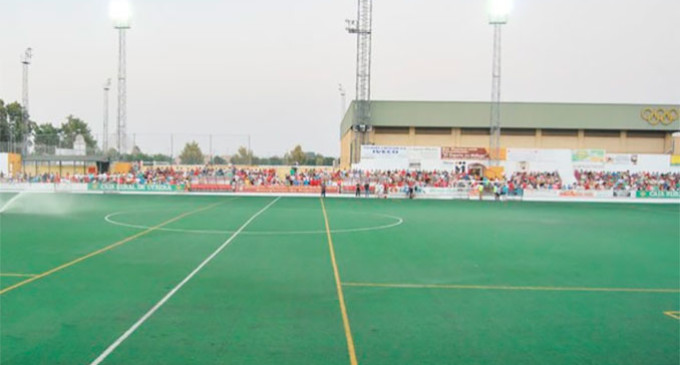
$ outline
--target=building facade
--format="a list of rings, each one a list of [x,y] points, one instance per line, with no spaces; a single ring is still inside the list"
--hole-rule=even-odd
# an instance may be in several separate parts
[[[680,154],[680,138],[677,133],[680,129],[680,105],[638,104],[596,104],[507,102],[501,104],[501,147],[511,148],[566,149],[603,149],[610,153]],[[490,139],[489,130],[490,102],[376,101],[372,101],[371,106],[371,129],[368,140],[371,145],[398,146],[488,147]],[[352,127],[354,105],[352,102],[341,123],[341,167],[348,167],[353,158],[352,153],[353,132]]]

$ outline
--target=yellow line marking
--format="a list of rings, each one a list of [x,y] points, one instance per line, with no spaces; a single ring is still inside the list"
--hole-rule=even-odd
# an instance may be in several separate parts
[[[347,344],[348,351],[351,365],[356,365],[358,364],[356,356],[355,347],[352,335],[348,316],[343,294],[341,281],[335,255],[331,234],[329,222],[323,198],[321,199],[321,203],[325,224],[331,260],[333,268],[337,292],[343,323]]]
[[[475,290],[497,290],[520,291],[554,291],[609,292],[636,292],[659,293],[680,293],[680,289],[656,288],[610,288],[588,287],[554,287],[532,286],[515,286],[493,285],[467,285],[445,284],[418,284],[396,283],[368,283],[346,282],[341,285],[353,287],[373,287],[396,288],[413,288],[436,289],[452,289]]]
[[[186,212],[152,227],[116,242],[112,244],[92,252],[68,262],[44,272],[31,277],[1,290],[0,291],[0,295],[1,295],[27,284],[45,277],[74,265],[80,262],[110,250],[138,238],[154,231],[164,226],[174,222],[187,216],[193,214],[213,208],[224,202],[220,202],[187,212]]]
[[[32,277],[37,275],[35,274],[31,274],[13,273],[0,273],[0,277]]]
[[[680,311],[665,311],[664,314],[669,316],[675,319],[676,319],[680,320]]]

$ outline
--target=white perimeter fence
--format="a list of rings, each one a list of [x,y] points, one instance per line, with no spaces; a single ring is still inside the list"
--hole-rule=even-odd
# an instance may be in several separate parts
[[[544,201],[557,202],[616,202],[639,203],[663,203],[680,204],[680,191],[646,191],[624,190],[549,190],[525,190],[522,194],[502,196],[500,200]],[[317,197],[319,193],[288,193],[279,191],[266,193],[226,192],[215,192],[207,193],[168,189],[168,186],[140,186],[136,189],[131,186],[126,186],[119,189],[111,189],[103,190],[84,183],[0,183],[0,192],[61,193],[88,193],[101,194],[106,193],[129,194],[198,195],[280,196]],[[471,200],[480,200],[479,194],[477,191],[466,188],[448,188],[426,187],[416,192],[416,199]],[[407,194],[402,191],[392,191],[383,196],[387,198],[407,198]],[[354,194],[343,194],[333,193],[326,196],[333,197],[354,198]],[[494,195],[485,193],[481,200],[495,200]],[[370,197],[377,197],[373,193]],[[364,198],[363,192],[361,198]]]

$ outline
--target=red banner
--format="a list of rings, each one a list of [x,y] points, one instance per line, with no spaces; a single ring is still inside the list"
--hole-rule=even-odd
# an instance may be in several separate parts
[[[230,185],[226,184],[193,184],[190,188],[191,191],[202,192],[236,192],[259,193],[299,193],[320,194],[321,190],[320,186],[287,186],[283,185],[267,186],[240,186],[235,189]],[[328,194],[338,193],[338,186],[329,186],[326,190]]]
[[[192,184],[190,187],[190,191],[201,192],[222,192],[233,191],[232,186],[227,184]]]
[[[489,154],[487,148],[469,147],[441,147],[441,158],[449,160],[484,160],[489,159]]]
[[[482,147],[445,147],[447,146],[441,148],[441,159],[448,160],[487,160],[494,157],[495,154],[490,153],[488,148]],[[507,160],[507,148],[501,148],[498,150],[499,156],[496,157],[501,160]]]

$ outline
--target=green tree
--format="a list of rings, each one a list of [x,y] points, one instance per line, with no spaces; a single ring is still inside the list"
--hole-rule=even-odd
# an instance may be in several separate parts
[[[204,157],[202,152],[197,142],[193,141],[186,144],[184,148],[179,157],[182,164],[191,165],[204,164]]]
[[[234,164],[246,164],[255,163],[255,157],[252,151],[243,146],[242,146],[238,148],[237,154],[232,156],[230,161]]]
[[[60,142],[60,129],[56,127],[49,123],[45,123],[36,126],[34,136],[34,141],[36,146],[58,146]]]
[[[267,164],[274,165],[282,165],[284,164],[284,160],[282,157],[276,156],[271,156],[269,159],[269,163]]]
[[[97,142],[92,135],[91,131],[86,122],[72,115],[68,115],[66,122],[61,125],[62,144],[68,148],[73,148],[73,144],[77,135],[81,135],[83,136],[88,149],[93,149],[97,147]]]
[[[21,105],[17,101],[7,105],[6,109],[8,121],[10,126],[10,131],[15,142],[16,141],[22,141],[24,135],[27,131],[26,127],[22,121],[23,119],[23,110]]]
[[[10,128],[5,102],[0,98],[0,142],[8,142],[10,139]]]
[[[20,151],[22,142],[25,135],[30,134],[34,127],[34,123],[30,123],[25,124],[23,121],[23,111],[22,107],[19,103],[15,102],[8,104],[1,100],[0,101],[0,141],[5,143],[12,142],[15,144],[15,152]]]
[[[289,152],[284,156],[284,160],[289,164],[295,164],[304,165],[307,161],[307,157],[305,153],[302,149],[300,145],[296,145],[293,150]]]
[[[146,161],[148,162],[153,160],[151,156],[147,154],[143,153],[139,147],[135,145],[129,154],[124,154],[120,156],[121,160],[126,161]]]
[[[113,147],[110,147],[108,151],[105,151],[106,156],[108,156],[114,158],[114,159],[119,157],[120,155],[117,150]]]
[[[279,156],[270,156],[272,157],[257,158],[256,160],[256,164],[263,165],[270,165],[274,166],[279,165],[284,165],[283,158]]]
[[[152,161],[161,162],[165,162],[170,163],[172,162],[172,158],[170,156],[162,154],[153,154],[155,155],[151,156]]]
[[[333,157],[325,157],[324,156],[322,165],[327,166],[333,166],[336,159]]]
[[[229,162],[220,156],[215,156],[213,159],[213,163],[219,165],[224,165],[228,163]]]
[[[317,154],[315,158],[315,166],[322,166],[324,163],[324,157],[322,155],[318,154]]]

